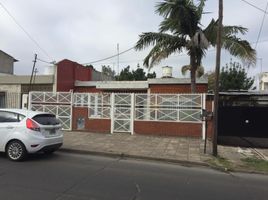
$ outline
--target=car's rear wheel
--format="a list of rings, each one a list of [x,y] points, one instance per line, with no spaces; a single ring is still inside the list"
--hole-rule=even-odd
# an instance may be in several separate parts
[[[26,156],[27,155],[27,151],[23,143],[19,141],[15,140],[10,142],[9,142],[6,149],[6,153],[8,158],[13,161],[19,161],[23,160]]]

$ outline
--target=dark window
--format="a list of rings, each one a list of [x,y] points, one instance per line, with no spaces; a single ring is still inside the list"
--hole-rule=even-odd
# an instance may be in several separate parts
[[[60,124],[60,121],[54,116],[56,115],[50,114],[41,114],[34,116],[33,119],[34,120],[40,124],[45,125],[55,125]]]
[[[5,108],[6,103],[5,99],[6,101],[5,95],[6,97],[6,93],[4,92],[0,92],[0,108]]]
[[[23,115],[19,115],[21,114],[5,111],[0,111],[0,122],[4,123],[15,122],[19,122],[25,118],[25,116]]]

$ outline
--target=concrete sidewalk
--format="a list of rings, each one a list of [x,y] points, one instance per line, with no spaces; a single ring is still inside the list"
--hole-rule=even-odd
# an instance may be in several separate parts
[[[205,161],[211,158],[210,154],[204,154],[204,142],[200,138],[182,137],[147,136],[145,135],[132,135],[125,133],[106,134],[83,132],[65,132],[64,139],[64,144],[61,149],[62,151],[86,153],[99,154],[101,155],[122,156],[145,159],[174,162],[186,164],[208,165]],[[209,150],[211,145],[208,145],[208,149],[207,152],[212,152]]]

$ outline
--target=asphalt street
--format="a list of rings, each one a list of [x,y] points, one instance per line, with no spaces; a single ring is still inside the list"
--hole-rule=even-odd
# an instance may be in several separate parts
[[[25,162],[12,162],[6,159],[3,154],[0,154],[0,200],[75,200],[107,199],[120,200],[167,200],[179,199],[183,200],[190,199],[222,200],[235,199],[251,200],[256,199],[268,199],[268,176],[263,175],[245,174],[239,173],[229,174],[205,168],[185,167],[172,164],[132,160],[128,160],[120,158],[109,158],[86,155],[70,154],[58,152],[51,156],[43,155],[44,154],[30,156]]]

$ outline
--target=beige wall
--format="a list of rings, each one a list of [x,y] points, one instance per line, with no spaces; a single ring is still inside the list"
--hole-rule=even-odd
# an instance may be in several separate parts
[[[0,51],[0,73],[4,73],[13,74],[13,70],[14,66],[13,68],[14,59],[11,57]]]
[[[21,92],[21,85],[20,84],[18,85],[6,85],[0,84],[0,91],[4,92],[19,93]]]
[[[0,91],[2,96],[0,104],[5,108],[20,108],[21,104],[21,86],[19,85],[6,85],[0,84]]]

